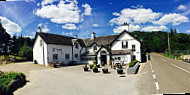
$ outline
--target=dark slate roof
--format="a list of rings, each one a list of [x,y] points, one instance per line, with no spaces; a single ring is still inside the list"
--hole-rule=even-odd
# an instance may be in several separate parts
[[[111,51],[113,55],[118,55],[125,54],[129,54],[133,51],[131,50],[113,50]]]
[[[94,39],[88,38],[89,39],[84,39],[85,43],[86,41],[87,46],[91,46],[93,42],[94,42],[101,46],[104,45],[108,45],[119,35],[108,35],[104,36],[96,37]]]
[[[39,35],[47,44],[51,44],[64,45],[73,45],[72,40],[72,39],[76,39],[75,38],[66,36],[53,34],[47,33],[41,33],[43,32],[39,33],[37,31],[37,35]]]

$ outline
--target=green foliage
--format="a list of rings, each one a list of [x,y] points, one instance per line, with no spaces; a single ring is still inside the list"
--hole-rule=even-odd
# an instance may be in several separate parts
[[[111,61],[113,60],[109,60],[109,63],[113,62]]]
[[[176,57],[173,55],[164,55],[166,57],[175,59],[174,58]]]
[[[22,47],[21,47],[19,52],[19,56],[24,57],[25,57],[29,60],[32,60],[32,56],[33,52],[32,54],[32,48],[28,46],[24,46]]]
[[[2,73],[4,74],[0,75],[0,91],[5,92],[10,92],[11,90],[10,86],[12,85],[10,85],[11,81],[16,80],[23,79],[23,77],[25,81],[26,76],[22,73],[12,72],[8,72],[6,73]]]
[[[129,67],[133,67],[133,66],[140,61],[137,60],[135,60],[129,63]]]
[[[142,45],[144,51],[147,52],[159,52],[163,53],[168,47],[168,32],[159,31],[147,32],[133,31],[135,32],[131,32],[132,35],[136,35],[138,39],[143,40]],[[181,33],[177,33],[177,30],[175,29],[171,29],[170,34],[169,32],[170,42],[170,46],[173,54],[175,50],[186,50],[190,49],[190,43],[189,45],[190,40],[190,36],[189,34]]]
[[[98,69],[96,65],[95,64],[93,69]]]
[[[93,63],[97,62],[95,61],[97,60],[93,60]]]

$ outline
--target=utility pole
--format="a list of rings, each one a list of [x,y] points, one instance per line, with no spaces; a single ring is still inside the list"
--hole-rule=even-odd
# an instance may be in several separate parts
[[[169,32],[168,35],[168,47],[169,55],[171,55],[171,52],[170,43]]]

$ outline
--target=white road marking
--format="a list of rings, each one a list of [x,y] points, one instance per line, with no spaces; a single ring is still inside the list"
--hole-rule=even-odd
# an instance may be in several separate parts
[[[154,73],[154,70],[152,70],[152,73]]]
[[[149,60],[148,62],[150,63],[150,67],[152,72],[152,75],[154,79],[157,91],[157,93],[159,93],[158,89],[159,91],[159,85],[157,81],[156,80],[156,74],[155,74],[153,69],[152,66],[151,62]]]
[[[170,64],[186,72],[190,74],[190,72],[176,65],[172,63]]]
[[[154,79],[156,79],[156,75],[154,74],[152,75]]]
[[[159,86],[158,82],[155,82],[156,86],[156,89],[159,90]]]

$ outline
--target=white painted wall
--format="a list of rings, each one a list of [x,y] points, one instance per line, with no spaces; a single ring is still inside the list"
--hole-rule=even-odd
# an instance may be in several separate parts
[[[44,65],[48,65],[46,64],[48,63],[44,62],[46,60],[42,60],[45,58],[46,58],[45,52],[46,50],[45,49],[47,49],[47,45],[40,36],[37,36],[37,37],[34,44],[33,49],[33,61],[36,60],[38,64]],[[40,41],[42,41],[42,45],[40,45]],[[44,53],[43,52],[43,47],[44,49]],[[44,58],[43,57],[43,53],[44,55]]]
[[[48,63],[49,63],[53,61],[60,61],[65,63],[63,64],[68,64],[71,60],[72,62],[72,46],[64,45],[60,45],[48,44],[48,46],[47,50],[48,52],[47,53],[48,57],[47,55]],[[58,60],[53,60],[53,54],[58,54]],[[65,54],[69,54],[69,59],[65,59]],[[56,51],[58,50],[53,51],[53,49],[61,49],[61,51]]]
[[[80,63],[80,58],[81,58],[80,54],[82,47],[78,41],[77,41],[73,47],[73,58],[75,62],[76,60],[79,65]],[[78,58],[75,57],[75,54],[78,54]],[[78,44],[78,48],[76,48],[76,44]]]
[[[133,37],[126,33],[124,33],[124,34],[120,36],[117,40],[117,41],[114,42],[111,48],[113,50],[123,50],[132,49],[132,46],[134,43],[135,47],[135,51],[131,54],[136,56],[136,60],[141,61],[141,46],[140,42],[133,38]],[[123,42],[127,41],[128,43],[128,48],[122,48],[122,41],[125,41]]]
[[[99,50],[101,48],[99,47],[94,43],[93,44],[91,47],[87,47],[87,50],[90,52],[95,52]],[[94,50],[94,46],[97,46],[97,50]]]

